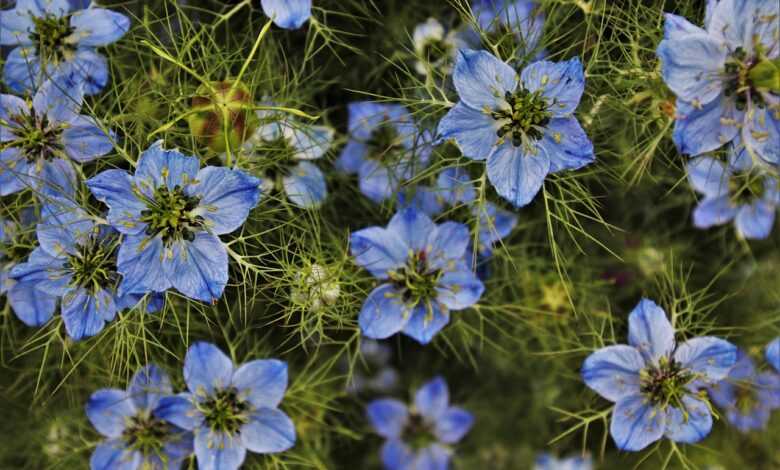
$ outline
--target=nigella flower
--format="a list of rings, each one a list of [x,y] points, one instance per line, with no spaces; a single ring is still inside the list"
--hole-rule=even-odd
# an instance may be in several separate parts
[[[167,375],[155,365],[149,365],[140,369],[132,378],[127,390],[111,389],[101,389],[92,394],[86,406],[86,414],[95,428],[105,439],[94,451],[90,460],[90,469],[95,470],[113,469],[132,470],[173,470],[181,468],[181,464],[192,452],[192,434],[163,420],[159,415],[163,398],[172,395],[171,382]]]
[[[41,181],[41,173],[45,165],[58,159],[71,159],[80,163],[89,162],[110,152],[113,147],[111,137],[104,132],[92,117],[79,114],[83,96],[83,88],[70,79],[64,78],[60,80],[46,82],[34,96],[31,103],[13,95],[0,95],[0,159],[0,196],[11,194],[26,188],[39,188]]]
[[[261,0],[261,5],[264,12],[278,26],[285,29],[298,29],[311,17],[312,0]]]
[[[447,384],[443,378],[437,377],[422,386],[415,394],[414,403],[411,407],[396,399],[385,398],[372,401],[367,407],[368,418],[376,432],[386,440],[381,451],[381,457],[384,467],[388,470],[439,470],[448,468],[453,452],[452,446],[461,440],[471,428],[474,422],[474,415],[463,409],[449,404],[450,399]]]
[[[532,470],[593,470],[593,464],[591,456],[583,457],[575,456],[577,457],[558,458],[549,454],[543,454],[536,459],[534,469]]]
[[[767,361],[780,373],[780,336],[768,344],[766,349],[765,354]]]
[[[545,18],[545,14],[536,2],[525,0],[473,0],[472,5],[472,12],[480,29],[495,38],[495,42],[501,42],[504,35],[511,35],[516,41],[517,55],[521,57],[536,51],[540,44],[543,33]],[[537,52],[537,58],[542,58],[545,54],[543,50]],[[479,42],[473,41],[476,48]]]
[[[117,41],[129,30],[130,22],[125,15],[90,4],[86,9],[74,9],[67,0],[17,0],[15,9],[0,11],[0,45],[15,46],[8,56],[4,67],[3,76],[6,83],[13,91],[20,92],[34,90],[50,78],[58,82],[60,74],[71,74],[78,78],[87,94],[95,94],[105,87],[108,79],[108,65],[105,57],[95,51],[97,47],[105,46]]]
[[[724,0],[709,2],[705,29],[695,26],[680,16],[666,14],[664,40],[658,45],[657,54],[661,61],[663,80],[677,97],[677,119],[674,132],[674,140],[680,151],[694,156],[716,149],[740,136],[750,151],[771,164],[780,165],[780,91],[777,87],[775,62],[780,55],[780,36],[777,18],[780,14],[780,3],[773,1],[759,1],[739,2]]]
[[[390,364],[392,352],[390,346],[382,342],[363,338],[360,343],[360,355],[353,369],[348,363],[343,364],[345,371],[352,370],[351,380],[347,386],[348,393],[357,394],[364,392],[390,392],[397,386],[400,380],[398,372]]]
[[[693,215],[694,225],[699,228],[707,228],[733,221],[740,236],[749,239],[763,239],[768,237],[774,224],[776,208],[780,203],[780,192],[778,188],[778,176],[764,167],[755,165],[746,147],[737,148],[730,145],[728,163],[724,164],[716,158],[706,156],[698,157],[690,161],[687,166],[689,179],[694,189],[704,195],[704,199],[697,206]]]
[[[772,410],[780,407],[780,376],[772,372],[758,373],[752,360],[743,350],[738,350],[736,363],[725,379],[709,387],[708,391],[712,400],[716,405],[724,410],[728,421],[742,433],[766,428]]]
[[[313,162],[322,158],[333,144],[334,131],[330,126],[308,125],[289,119],[274,121],[261,124],[243,146],[244,150],[251,151],[260,147],[260,156],[264,164],[264,172],[263,185],[265,190],[277,189],[282,190],[293,204],[303,208],[314,208],[322,204],[327,196],[327,190],[325,176]],[[260,109],[256,114],[261,122],[274,117],[269,113]],[[270,162],[268,154],[279,155]]]
[[[593,146],[573,114],[584,89],[584,78],[581,64],[577,58],[561,63],[538,61],[526,66],[518,80],[517,73],[508,65],[486,51],[461,50],[455,65],[453,80],[461,100],[447,114],[439,123],[439,133],[442,139],[454,139],[462,152],[468,158],[487,161],[487,176],[499,194],[517,207],[527,205],[540,190],[547,175],[552,172],[581,168],[594,160]]]
[[[450,310],[461,310],[476,304],[484,290],[483,284],[468,267],[465,256],[470,238],[468,229],[465,225],[453,222],[434,224],[428,216],[411,206],[396,213],[386,228],[374,226],[354,232],[351,236],[351,252],[357,262],[383,283],[372,291],[364,302],[359,317],[359,323],[364,336],[382,340],[400,331],[425,345],[449,322]]]
[[[200,470],[234,470],[239,468],[244,461],[247,450],[258,453],[274,453],[286,450],[294,445],[296,438],[294,426],[289,417],[278,408],[287,387],[287,364],[278,360],[256,360],[245,363],[236,368],[230,359],[213,344],[200,342],[192,345],[187,352],[184,367],[184,376],[189,392],[161,399],[157,415],[169,422],[194,433],[194,449]]]
[[[117,267],[123,278],[119,288],[122,294],[141,294],[149,292],[163,292],[172,287],[192,299],[213,302],[220,298],[228,279],[228,251],[218,236],[232,232],[241,226],[260,199],[259,180],[238,170],[209,166],[201,168],[198,158],[185,155],[176,150],[165,150],[159,140],[140,156],[134,176],[123,170],[107,170],[88,180],[87,185],[95,196],[109,206],[108,219],[115,229],[124,235],[118,254]]]
[[[603,397],[615,403],[610,430],[617,447],[622,450],[639,451],[665,436],[675,442],[696,443],[709,434],[712,424],[710,407],[700,389],[724,379],[737,360],[737,348],[727,341],[713,337],[697,337],[680,344],[676,343],[674,329],[663,310],[650,300],[642,299],[629,316],[629,345],[608,346],[593,353],[584,361],[581,373],[586,384]]]
[[[421,75],[429,75],[434,71],[446,75],[450,73],[457,49],[465,45],[455,30],[446,31],[443,25],[435,18],[429,18],[426,22],[418,24],[413,31],[413,39],[414,51],[417,58],[415,65],[415,71]]]
[[[353,102],[348,105],[350,139],[342,151],[336,165],[337,169],[348,174],[358,174],[360,191],[374,202],[380,202],[393,196],[402,183],[410,179],[423,169],[428,166],[431,151],[430,140],[426,132],[419,133],[410,113],[401,105],[366,102]]]

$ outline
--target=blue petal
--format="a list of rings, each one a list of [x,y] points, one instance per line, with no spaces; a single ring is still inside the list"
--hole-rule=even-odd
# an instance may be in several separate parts
[[[110,438],[117,438],[121,437],[128,419],[136,415],[138,411],[125,391],[116,389],[100,389],[91,395],[86,405],[86,414],[90,421],[98,432],[104,436]]]
[[[712,426],[712,416],[707,403],[691,396],[684,396],[681,401],[685,406],[685,413],[681,410],[674,406],[670,407],[667,415],[665,435],[670,439],[676,442],[691,443],[695,443],[700,441],[709,434]]]
[[[236,470],[241,467],[246,455],[246,449],[238,435],[231,436],[221,432],[213,431],[206,429],[202,429],[195,434],[194,447],[199,469],[208,470]]]
[[[230,386],[233,374],[233,362],[214,344],[203,342],[197,342],[189,347],[185,357],[183,373],[185,381],[190,392],[199,396],[210,395],[217,390]]]
[[[62,201],[52,200],[41,208],[41,221],[37,226],[36,233],[41,247],[51,255],[57,257],[62,257],[65,253],[76,254],[80,251],[79,245],[84,245],[95,226],[86,212],[69,201]]]
[[[518,79],[517,74],[510,66],[486,51],[476,51],[462,48],[458,53],[453,72],[453,81],[459,96],[464,103],[475,110],[481,110],[486,107],[492,110],[505,103],[504,97],[506,92],[514,92],[517,87]]]
[[[11,118],[29,114],[29,106],[24,100],[16,96],[8,94],[0,94],[0,142],[6,142],[16,139],[11,129],[18,129],[19,125]]]
[[[37,180],[31,177],[35,172],[35,163],[31,163],[23,156],[18,148],[11,147],[0,151],[0,196],[4,196],[12,194],[28,188],[37,186]]]
[[[70,18],[70,25],[74,30],[71,37],[76,43],[82,46],[96,47],[108,45],[118,40],[127,33],[130,27],[130,22],[129,18],[122,14],[111,10],[93,7],[75,12]]]
[[[440,192],[447,203],[454,206],[460,203],[468,204],[476,200],[477,196],[475,187],[469,174],[464,168],[457,167],[455,168],[447,168],[441,171],[437,179],[436,190]]]
[[[66,15],[70,11],[71,7],[69,0],[34,0],[35,5],[36,3],[38,8],[30,8],[29,11],[31,12],[40,10],[41,14],[35,16],[52,16],[56,18],[60,18]],[[17,9],[19,9],[22,2],[17,2]],[[33,1],[29,1],[28,5],[32,5]]]
[[[678,40],[662,40],[657,49],[657,54],[661,62],[662,77],[667,86],[672,90],[679,99],[691,103],[707,104],[717,98],[723,89],[722,72],[728,52],[716,39],[709,35],[699,34],[687,36]]]
[[[366,410],[368,418],[375,431],[381,436],[389,439],[396,438],[400,438],[409,418],[409,414],[407,406],[398,400],[386,398],[375,400],[369,403]]]
[[[438,134],[443,139],[454,139],[464,156],[476,160],[484,160],[492,154],[498,141],[497,131],[500,126],[496,120],[481,110],[472,108],[460,101],[440,120],[438,127]]]
[[[436,300],[451,310],[459,310],[467,308],[477,303],[481,297],[484,291],[484,285],[474,273],[469,270],[458,270],[454,271],[445,272],[439,281],[439,285],[436,287],[437,295]]]
[[[425,448],[419,450],[411,467],[416,470],[449,470],[449,462],[451,455],[451,450],[439,444],[435,443]]]
[[[292,168],[289,175],[283,177],[283,184],[285,192],[292,203],[303,208],[312,208],[321,205],[327,195],[327,191],[325,177],[321,170],[315,165],[309,162],[302,161]]]
[[[278,360],[255,360],[243,364],[237,368],[232,377],[232,385],[237,389],[241,396],[246,398],[252,405],[258,408],[262,407],[271,408],[277,407],[281,401],[287,388],[288,382],[288,371],[286,362]]]
[[[192,214],[201,216],[206,220],[210,231],[218,235],[229,233],[238,229],[246,220],[250,211],[258,204],[261,195],[259,179],[241,171],[220,167],[207,166],[197,173],[196,183],[187,188],[187,193],[201,198],[199,206]]]
[[[37,114],[41,116],[45,115],[52,123],[69,123],[74,120],[80,111],[84,95],[83,86],[79,83],[68,76],[59,76],[45,82],[38,90],[33,99],[33,107]]]
[[[549,122],[540,146],[543,152],[547,152],[550,162],[550,172],[579,169],[591,163],[595,160],[593,145],[575,117],[560,119],[554,119]]]
[[[360,142],[364,142],[369,140],[373,131],[383,123],[389,119],[389,111],[399,105],[389,105],[364,101],[352,102],[348,104],[349,123],[348,121],[349,134]]]
[[[402,294],[391,284],[382,284],[371,292],[364,302],[359,315],[359,324],[363,335],[369,338],[382,339],[389,337],[402,330],[409,320],[409,312],[402,300]]]
[[[391,219],[387,227],[387,231],[394,234],[400,238],[408,248],[416,252],[426,249],[429,236],[437,227],[426,214],[414,208],[406,208],[396,213]]]
[[[202,422],[204,418],[194,405],[195,398],[190,393],[182,393],[175,395],[162,397],[153,411],[155,416],[188,431],[196,429]]]
[[[133,235],[141,234],[146,229],[146,224],[140,221],[142,211],[146,209],[146,204],[139,199],[133,188],[134,182],[132,176],[123,170],[106,170],[87,180],[86,184],[95,197],[109,206],[107,219],[115,229],[124,234]]]
[[[312,0],[262,0],[261,5],[266,15],[273,19],[274,23],[281,28],[290,29],[298,29],[308,20],[311,15]]]
[[[61,313],[67,333],[72,339],[78,340],[95,335],[104,329],[105,321],[112,321],[117,311],[113,296],[104,290],[93,294],[80,287],[67,293],[62,299]]]
[[[41,186],[39,189],[41,193],[39,196],[44,202],[49,203],[63,204],[73,210],[76,206],[76,194],[81,182],[81,178],[77,175],[71,162],[56,157],[55,159],[45,162],[40,172]],[[65,202],[53,201],[54,198]]]
[[[716,225],[720,225],[728,222],[734,218],[737,212],[736,208],[731,201],[728,195],[712,198],[706,198],[699,203],[695,209],[693,215],[694,227],[705,229]]]
[[[733,100],[721,95],[702,107],[696,107],[681,100],[677,100],[676,120],[673,136],[674,141],[681,153],[694,156],[717,149],[737,136],[739,130],[737,126],[741,124],[743,120],[744,112],[737,110]]]
[[[398,198],[398,207],[401,209],[412,207],[422,212],[431,217],[438,215],[443,211],[443,199],[438,191],[432,189],[426,186],[416,186],[410,188],[405,191],[399,193]]]
[[[435,434],[440,441],[447,444],[453,444],[461,440],[469,431],[473,425],[474,421],[474,416],[469,412],[463,409],[456,407],[449,407],[443,414],[439,415],[435,425]]]
[[[674,359],[684,367],[697,374],[697,380],[708,383],[715,383],[725,378],[737,360],[737,348],[727,341],[713,337],[700,337],[690,339],[678,347],[674,354]]]
[[[290,142],[296,150],[295,159],[304,160],[311,160],[320,159],[328,150],[331,146],[334,138],[335,130],[329,126],[309,125],[311,126],[297,124],[293,126],[289,124],[283,127],[285,136]]]
[[[384,443],[380,452],[382,462],[386,470],[405,470],[409,469],[414,457],[412,450],[398,438],[388,440]]]
[[[449,407],[449,392],[447,384],[443,377],[438,376],[424,384],[416,391],[414,401],[416,410],[423,416],[433,422],[437,422],[440,417],[442,417]]]
[[[138,470],[142,464],[142,454],[138,451],[130,450],[124,442],[120,439],[114,439],[99,444],[95,449],[90,459],[90,470]]]
[[[61,137],[66,152],[68,156],[80,163],[89,162],[107,154],[113,149],[112,136],[98,126],[94,118],[86,116],[76,116],[71,121],[69,127],[64,130]]]
[[[165,372],[157,366],[150,364],[139,369],[133,376],[128,387],[128,395],[139,410],[146,410],[150,411],[156,408],[161,398],[172,393],[171,381]]]
[[[674,14],[664,13],[664,39],[673,40],[678,40],[683,39],[687,36],[693,34],[707,34],[707,32],[701,28],[690,23],[686,18]]]
[[[645,448],[662,437],[666,426],[666,413],[662,410],[651,405],[640,395],[634,395],[623,398],[617,402],[613,410],[610,431],[611,435],[619,449],[629,451],[639,451]]]
[[[336,169],[344,173],[350,174],[357,173],[364,162],[368,148],[365,144],[356,140],[350,140],[342,150],[338,159],[335,164]]]
[[[766,359],[779,373],[780,371],[780,336],[772,341],[767,345],[765,353]]]
[[[166,274],[166,260],[168,255],[160,235],[150,239],[143,234],[139,235],[126,235],[120,246],[117,259],[117,271],[123,276],[119,291],[124,295],[129,293],[144,294],[148,292],[162,292],[171,287],[172,285]]]
[[[450,318],[449,311],[439,305],[438,301],[422,300],[412,311],[411,316],[403,327],[402,332],[416,340],[419,343],[424,345],[429,343],[437,333],[449,323]]]
[[[775,220],[775,207],[762,200],[760,200],[748,205],[741,206],[737,212],[735,222],[738,234],[747,239],[765,239],[769,237]]]
[[[550,169],[551,163],[549,157],[546,152],[538,152],[534,154],[526,153],[521,149],[505,143],[488,159],[487,166],[488,177],[499,195],[517,207],[521,207],[529,204],[540,190]]]
[[[746,146],[750,148],[764,160],[769,163],[775,165],[780,165],[780,120],[777,109],[780,105],[776,103],[774,111],[768,105],[762,109],[754,105],[751,110],[747,115],[745,125],[742,132],[742,136]]]
[[[101,91],[107,85],[109,72],[106,58],[102,55],[96,52],[93,48],[86,47],[77,49],[74,58],[63,67],[61,73],[66,74],[74,74],[84,85],[84,92],[88,95],[93,95]]]
[[[34,280],[33,281],[19,282],[15,283],[8,289],[7,294],[8,300],[15,314],[22,322],[28,326],[33,327],[41,326],[48,322],[52,317],[56,308],[58,297],[47,294],[37,289],[36,286],[38,282]]]
[[[355,260],[356,264],[366,269],[374,276],[381,279],[387,279],[389,271],[399,268],[405,264],[409,254],[409,248],[401,239],[397,233],[381,227],[369,227],[352,233],[350,240],[350,251]]]
[[[290,448],[295,444],[296,434],[293,422],[286,414],[277,409],[261,407],[249,416],[249,422],[241,427],[239,434],[243,445],[250,451],[263,454],[281,452]]]
[[[690,161],[686,166],[690,183],[694,189],[709,198],[714,198],[728,194],[729,173],[720,161],[711,157],[699,157]]]
[[[495,244],[509,235],[518,223],[518,218],[516,214],[500,208],[492,203],[488,202],[483,206],[478,204],[473,206],[472,212],[477,218],[477,224],[479,228],[479,234],[480,252],[490,248]]]
[[[395,171],[391,171],[388,167],[375,160],[365,160],[358,170],[359,186],[361,193],[377,204],[382,202],[392,197],[405,178],[404,178]],[[396,163],[400,167],[403,163]]]
[[[158,140],[144,152],[140,156],[135,175],[136,183],[145,190],[153,190],[164,185],[170,190],[177,186],[184,187],[196,180],[200,164],[196,157],[187,156],[176,150],[164,150],[162,140]]]
[[[506,2],[506,12],[500,12],[502,21],[509,29],[517,34],[521,42],[522,53],[525,54],[535,51],[542,37],[544,27],[545,15],[539,4],[534,1],[524,0],[517,0],[512,2]]]
[[[219,238],[210,233],[202,231],[196,233],[193,241],[182,240],[173,242],[171,259],[167,260],[165,267],[167,276],[173,287],[188,297],[210,303],[214,303],[221,297],[228,280],[228,256],[226,247]]]
[[[749,51],[752,49],[754,23],[754,17],[758,18],[756,6],[762,4],[771,4],[775,3],[749,0],[721,0],[713,7],[708,9],[709,17],[707,23],[707,29],[712,37],[728,46],[731,51],[737,47],[742,47]]]
[[[580,59],[576,57],[564,62],[537,61],[524,68],[521,75],[521,81],[524,88],[532,92],[541,91],[548,104],[548,111],[552,113],[553,117],[565,117],[571,115],[577,107],[584,91],[585,82],[583,68]]]
[[[32,15],[28,14],[19,8],[0,11],[0,23],[3,26],[0,30],[0,45],[7,46],[14,46],[24,44],[32,44],[30,33],[34,32],[35,26],[32,19]]]
[[[652,301],[647,299],[642,299],[629,315],[629,344],[638,350],[642,355],[646,362],[658,364],[660,357],[669,357],[675,347],[674,329],[668,319],[664,310]]]
[[[66,257],[54,257],[41,247],[37,247],[30,254],[26,262],[16,264],[9,273],[10,277],[19,282],[35,282],[37,290],[55,296],[60,296],[67,290],[73,275],[67,271],[64,266],[66,261]]]
[[[639,394],[640,390],[640,372],[645,366],[645,360],[636,348],[625,345],[616,345],[602,348],[589,355],[582,364],[581,375],[586,385],[608,400],[615,402],[627,397]]]
[[[3,70],[3,80],[10,89],[17,93],[23,93],[31,90],[36,86],[40,72],[41,66],[40,61],[36,55],[33,47],[16,47],[8,54]]]

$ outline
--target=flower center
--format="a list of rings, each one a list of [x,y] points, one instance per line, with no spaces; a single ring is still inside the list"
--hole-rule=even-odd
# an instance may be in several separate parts
[[[117,280],[116,263],[116,252],[119,241],[117,237],[113,237],[100,239],[97,234],[92,234],[84,245],[79,246],[79,251],[75,254],[69,255],[64,268],[73,275],[71,285],[85,288],[94,293],[114,284]]]
[[[130,422],[124,431],[122,437],[125,442],[131,449],[136,450],[145,456],[152,455],[161,455],[171,433],[172,427],[164,421],[154,416],[146,410],[130,418]]]
[[[539,90],[532,92],[522,88],[514,93],[506,92],[505,99],[509,105],[509,109],[499,109],[492,112],[491,116],[502,124],[496,133],[501,140],[508,138],[516,148],[522,145],[530,146],[529,139],[535,141],[540,139],[544,133],[544,128],[549,122],[552,116],[548,109],[547,103]]]
[[[640,387],[641,391],[653,404],[664,408],[669,405],[675,406],[681,409],[686,409],[682,403],[682,399],[688,392],[686,386],[693,380],[694,376],[689,370],[685,369],[673,359],[662,357],[659,362],[658,366],[651,366],[642,370],[640,374]]]
[[[748,102],[754,103],[760,108],[764,108],[766,103],[761,93],[758,91],[753,79],[756,75],[753,70],[760,64],[756,57],[749,57],[746,51],[742,47],[738,47],[725,62],[725,71],[727,76],[724,91],[725,96],[735,96],[736,108],[741,111],[746,109]]]
[[[184,194],[183,188],[178,185],[171,190],[164,185],[155,189],[153,197],[146,199],[147,209],[141,212],[141,221],[147,223],[146,235],[153,236],[162,235],[163,240],[166,244],[176,240],[184,239],[190,241],[194,240],[196,232],[202,230],[204,223],[203,217],[192,214],[200,202],[200,198]]]
[[[414,450],[424,449],[437,441],[431,425],[418,413],[412,412],[402,432],[402,440]]]
[[[250,409],[249,403],[244,400],[239,398],[237,389],[233,387],[220,390],[198,405],[198,407],[205,417],[205,421],[209,427],[213,430],[230,434],[235,434],[241,427],[248,422],[248,413]]]
[[[751,384],[734,384],[735,388],[735,407],[741,414],[745,415],[749,414],[760,405],[756,392]]]
[[[736,204],[742,205],[751,203],[762,198],[764,194],[765,190],[763,182],[763,177],[753,170],[749,172],[742,172],[736,173],[729,179],[729,191],[730,199]]]
[[[381,163],[392,163],[398,160],[405,150],[401,137],[396,128],[389,123],[385,122],[375,129],[366,143],[369,149],[368,158],[375,160]]]
[[[64,153],[64,147],[61,143],[60,135],[64,129],[63,125],[50,122],[46,115],[37,115],[34,110],[30,108],[30,112],[11,116],[10,120],[16,125],[8,126],[15,137],[7,145],[11,147],[18,148],[29,162],[34,162],[40,159],[51,159],[56,155]]]
[[[429,269],[428,264],[427,254],[425,250],[421,250],[411,255],[407,261],[407,264],[398,270],[390,272],[390,278],[399,290],[403,291],[403,300],[406,304],[415,306],[421,301],[433,298],[436,294],[436,287],[439,283],[440,278],[443,273],[439,270],[433,270]]]
[[[73,32],[74,28],[70,26],[70,20],[68,16],[59,18],[52,16],[32,17],[35,28],[31,35],[32,41],[36,48],[37,56],[45,63],[57,63],[63,60],[68,52],[75,51],[75,47],[66,40]]]

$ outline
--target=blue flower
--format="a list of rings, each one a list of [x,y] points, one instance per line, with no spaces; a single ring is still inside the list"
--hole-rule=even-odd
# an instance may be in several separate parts
[[[664,38],[656,50],[661,62],[663,80],[677,97],[677,117],[673,138],[680,152],[694,156],[716,149],[740,136],[750,152],[775,165],[780,164],[780,99],[777,94],[780,90],[767,85],[761,81],[762,69],[778,58],[780,53],[777,18],[780,14],[780,5],[773,1],[738,1],[710,1],[704,29],[692,24],[680,16],[666,14]]]
[[[286,391],[288,380],[286,363],[278,360],[255,360],[235,367],[231,360],[216,346],[210,343],[198,342],[190,347],[186,355],[184,367],[184,376],[189,392],[162,398],[156,414],[167,421],[194,433],[194,448],[199,470],[234,470],[239,468],[244,461],[247,450],[257,453],[276,453],[289,449],[294,445],[296,438],[293,422],[278,407]]]
[[[474,415],[463,409],[449,404],[449,391],[444,378],[437,377],[422,386],[415,394],[413,407],[409,407],[397,399],[385,398],[372,401],[367,407],[367,415],[375,431],[386,440],[381,451],[381,457],[384,467],[388,470],[440,470],[448,468],[453,451],[451,447],[462,439],[470,430],[474,422]]]
[[[118,253],[117,268],[122,277],[120,294],[143,294],[149,292],[163,292],[172,287],[192,299],[213,302],[220,298],[228,280],[228,256],[226,247],[218,236],[239,229],[260,199],[259,180],[240,171],[221,167],[208,166],[201,169],[199,160],[174,150],[164,150],[159,140],[141,155],[134,176],[123,170],[106,170],[86,182],[97,199],[107,204],[109,208],[107,219],[124,236]]]
[[[639,451],[665,436],[675,442],[686,443],[698,442],[709,434],[712,424],[710,407],[700,389],[724,379],[737,361],[737,349],[730,342],[714,337],[697,337],[680,344],[676,343],[674,329],[663,310],[650,300],[642,299],[629,316],[629,345],[608,346],[593,353],[584,361],[581,372],[584,382],[601,396],[615,403],[610,430],[617,447],[622,450]]]
[[[536,2],[525,0],[473,0],[472,5],[472,12],[480,29],[488,33],[511,34],[516,38],[517,56],[522,57],[537,50],[542,38],[545,20],[545,14]],[[541,58],[546,54],[542,49],[535,57]],[[473,42],[476,47],[479,43],[478,34]]]
[[[410,179],[420,171],[428,166],[431,150],[428,135],[418,131],[411,115],[403,106],[368,102],[353,102],[348,105],[350,139],[342,151],[336,165],[337,169],[348,174],[358,174],[360,191],[373,201],[378,203],[394,196],[401,184]]]
[[[780,336],[768,344],[766,349],[765,354],[767,361],[780,373]]]
[[[0,45],[14,46],[5,63],[3,74],[6,84],[16,92],[35,90],[50,78],[57,81],[60,74],[73,74],[84,86],[85,94],[95,94],[104,88],[108,80],[108,65],[105,57],[96,52],[96,48],[108,45],[118,40],[129,30],[130,22],[125,15],[90,4],[86,9],[74,9],[67,0],[17,0],[15,9],[0,11],[0,22],[3,26],[0,35]]]
[[[706,156],[698,157],[690,161],[687,166],[689,180],[694,189],[705,196],[693,212],[694,225],[699,228],[707,228],[729,222],[733,220],[739,236],[749,239],[764,239],[768,237],[774,224],[776,208],[780,203],[780,191],[778,191],[778,177],[763,167],[755,165],[747,149],[730,146],[727,166],[714,158]]]
[[[591,456],[583,457],[579,457],[557,458],[549,454],[543,454],[536,459],[534,469],[532,470],[593,470],[593,464]]]
[[[745,433],[751,430],[760,430],[766,428],[772,410],[780,407],[780,376],[772,372],[758,373],[750,357],[740,349],[737,354],[737,362],[725,379],[709,387],[708,391],[713,402],[719,407],[725,410],[727,420],[741,432]]]
[[[111,389],[101,389],[92,394],[86,406],[86,413],[94,428],[106,439],[95,448],[90,461],[90,469],[95,470],[115,469],[130,470],[172,470],[179,469],[182,463],[192,452],[192,435],[188,432],[164,421],[159,415],[163,399],[173,393],[170,380],[164,372],[154,365],[149,365],[140,369],[132,378],[127,390]]]
[[[261,0],[261,5],[265,14],[272,19],[277,26],[286,29],[298,29],[311,17],[312,0]]]
[[[359,324],[363,334],[369,338],[382,339],[401,332],[426,345],[449,321],[449,310],[461,310],[476,304],[484,290],[483,284],[468,267],[464,256],[470,239],[468,228],[462,224],[450,222],[435,225],[429,217],[414,208],[406,208],[395,214],[386,228],[374,226],[353,232],[351,236],[351,252],[357,263],[383,282],[371,292],[362,307],[359,317]]]
[[[93,118],[79,114],[83,97],[83,88],[72,80],[64,79],[57,81],[48,81],[37,92],[30,103],[14,95],[0,95],[0,141],[2,145],[0,152],[0,197],[29,188],[38,189],[42,180],[41,175],[45,166],[54,161],[64,158],[80,163],[89,162],[106,154],[113,149],[112,137],[104,131]]]
[[[540,190],[547,175],[552,172],[580,168],[594,161],[593,146],[573,114],[584,89],[584,80],[582,66],[577,58],[561,63],[538,61],[531,64],[523,70],[520,79],[511,67],[485,51],[460,50],[452,78],[461,100],[455,105],[439,123],[439,133],[442,139],[454,139],[465,157],[477,160],[486,160],[488,177],[499,194],[517,207],[527,205]]]

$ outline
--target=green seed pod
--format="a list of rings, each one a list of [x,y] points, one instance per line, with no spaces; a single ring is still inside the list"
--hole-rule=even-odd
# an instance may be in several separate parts
[[[760,90],[768,90],[775,93],[780,93],[780,58],[778,58],[773,60],[765,59],[753,66],[749,73],[749,78],[754,87]]]
[[[212,83],[214,94],[204,85],[198,88],[192,100],[193,113],[188,117],[188,123],[191,131],[197,140],[215,152],[220,153],[225,151],[229,143],[231,149],[236,149],[251,136],[257,126],[258,122],[252,107],[254,103],[248,88],[243,84],[226,81]]]

